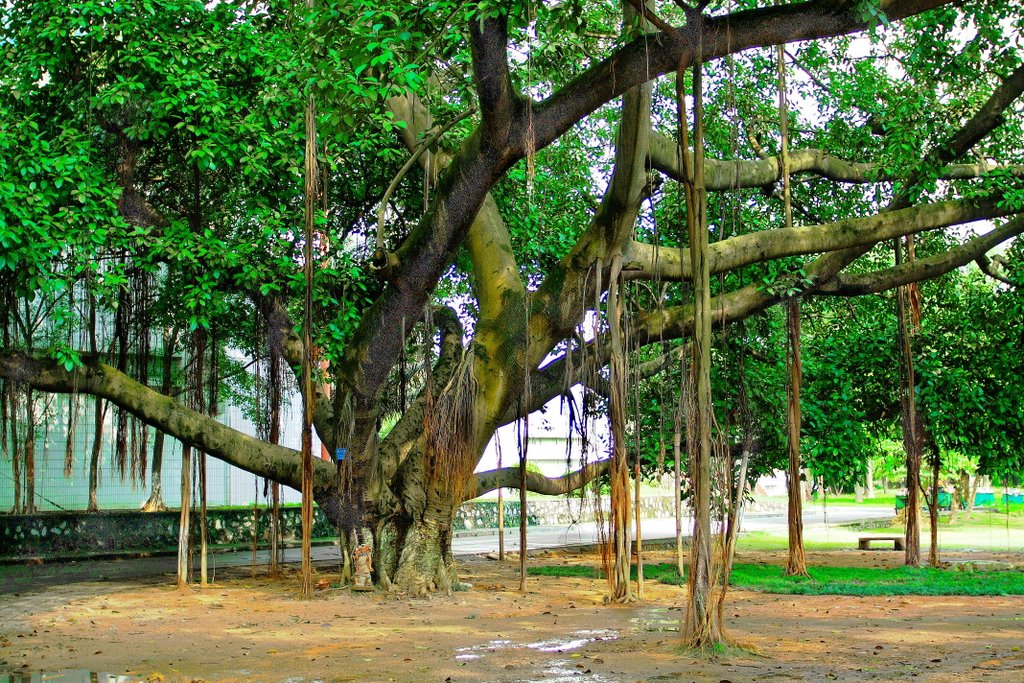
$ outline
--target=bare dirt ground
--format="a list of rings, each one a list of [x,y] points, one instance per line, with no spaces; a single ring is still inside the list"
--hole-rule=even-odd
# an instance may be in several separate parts
[[[1020,597],[887,597],[782,596],[732,590],[728,598],[727,619],[731,636],[746,649],[715,657],[699,657],[678,647],[685,589],[648,581],[645,601],[623,607],[601,604],[607,588],[601,579],[529,577],[528,592],[520,595],[515,564],[471,558],[460,563],[460,578],[473,584],[472,590],[420,599],[326,588],[312,601],[297,600],[295,576],[279,582],[240,571],[206,588],[182,592],[162,582],[82,584],[0,597],[0,671],[49,672],[68,669],[131,674],[130,680],[171,681],[575,681],[597,683],[616,681],[824,681],[829,680],[1024,681],[1024,600]],[[899,564],[899,552],[809,552],[810,565],[889,566]],[[598,563],[596,556],[549,553],[531,563]],[[745,552],[737,561],[781,563],[781,553]],[[670,561],[665,553],[648,555],[647,561]],[[321,567],[322,585],[333,576]]]

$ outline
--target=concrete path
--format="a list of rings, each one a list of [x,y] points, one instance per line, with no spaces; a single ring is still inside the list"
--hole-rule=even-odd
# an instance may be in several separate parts
[[[174,555],[106,560],[86,560],[50,563],[0,566],[0,595],[39,590],[49,587],[81,582],[134,580],[143,583],[165,583],[174,581],[176,562]],[[529,527],[527,549],[531,550],[590,547],[600,542],[597,526],[591,522],[568,527]],[[892,519],[891,508],[870,506],[830,506],[827,511],[828,525]],[[456,555],[484,554],[498,551],[497,531],[489,533],[462,534],[456,537],[452,545]],[[251,550],[211,554],[208,564],[215,580],[217,572],[228,571],[236,575],[251,565],[253,556]],[[779,513],[746,516],[741,531],[776,531],[783,535],[786,531],[786,516]],[[675,519],[644,520],[642,527],[645,542],[664,542],[675,537]],[[340,551],[335,545],[313,547],[313,561],[326,566],[340,562]],[[805,529],[825,527],[825,515],[821,506],[805,507],[804,516]],[[518,527],[505,530],[505,549],[511,553],[519,550]],[[285,562],[298,564],[301,558],[299,548],[288,548],[284,554]],[[258,550],[255,563],[262,565],[268,563],[268,552]],[[689,536],[689,520],[683,530]]]

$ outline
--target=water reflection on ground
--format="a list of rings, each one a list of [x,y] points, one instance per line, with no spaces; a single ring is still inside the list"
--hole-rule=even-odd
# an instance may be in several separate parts
[[[574,631],[561,638],[519,643],[506,639],[496,639],[476,646],[457,648],[455,658],[458,662],[467,662],[484,659],[490,654],[510,651],[552,653],[563,653],[575,651],[593,642],[618,640],[619,632],[612,629],[589,629]],[[537,673],[526,678],[515,679],[532,683],[558,683],[571,680],[577,683],[605,683],[610,680],[593,671],[580,660],[558,658],[544,662],[538,668]],[[580,655],[573,654],[574,659]]]

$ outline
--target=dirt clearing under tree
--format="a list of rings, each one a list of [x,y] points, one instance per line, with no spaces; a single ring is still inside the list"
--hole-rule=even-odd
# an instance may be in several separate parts
[[[312,601],[299,601],[297,576],[278,582],[240,570],[206,588],[181,592],[166,583],[85,583],[0,598],[0,672],[50,672],[69,669],[131,674],[141,680],[263,681],[613,681],[773,681],[808,680],[1024,681],[1024,600],[1020,597],[855,597],[774,595],[743,591],[730,592],[726,619],[730,635],[745,649],[714,657],[697,657],[678,648],[685,589],[648,581],[645,602],[624,606],[604,606],[605,581],[585,578],[530,577],[528,594],[519,594],[515,564],[463,557],[459,565],[461,579],[474,585],[470,590],[418,599],[326,588]],[[897,566],[903,554],[883,551],[810,551],[809,565]],[[532,564],[599,563],[597,555],[554,553],[531,559]],[[782,564],[784,553],[740,552],[737,562]],[[1019,563],[1021,556],[966,554],[945,559],[1006,559]],[[667,553],[648,553],[647,562],[670,561]],[[335,577],[321,566],[322,586]]]

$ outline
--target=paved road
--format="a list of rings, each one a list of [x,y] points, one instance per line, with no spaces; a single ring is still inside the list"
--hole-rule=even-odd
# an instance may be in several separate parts
[[[0,595],[15,593],[80,582],[127,580],[164,583],[173,579],[177,559],[171,555],[139,558],[108,560],[88,560],[30,565],[0,566]],[[533,550],[566,547],[592,546],[599,541],[597,526],[593,523],[585,523],[569,527],[533,527],[529,528],[527,548]],[[868,506],[830,506],[827,512],[829,525],[892,518],[891,508]],[[483,554],[498,551],[497,533],[457,536],[452,546],[457,555]],[[252,552],[213,553],[210,557],[210,566],[215,578],[218,571],[239,574],[252,564]],[[742,531],[776,531],[785,534],[786,520],[784,513],[748,515],[742,525]],[[675,538],[675,519],[644,520],[642,527],[645,541],[651,542]],[[329,565],[341,561],[338,547],[328,545],[313,548],[313,558],[319,564]],[[806,529],[824,525],[826,520],[821,506],[805,508],[804,521]],[[515,552],[519,549],[518,528],[506,529],[506,551]],[[298,547],[285,550],[285,562],[297,563],[301,560]],[[256,558],[257,564],[267,564],[268,552],[259,551]]]

